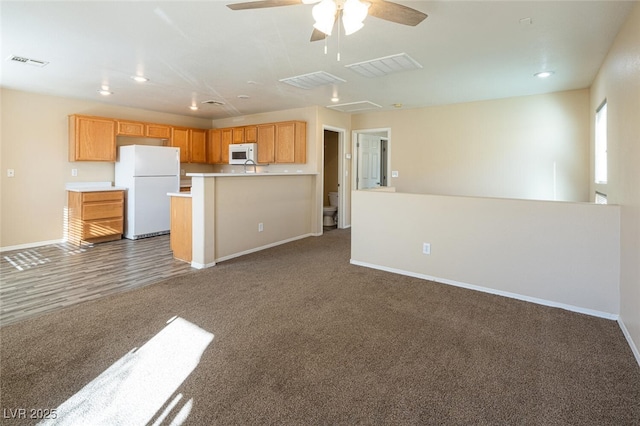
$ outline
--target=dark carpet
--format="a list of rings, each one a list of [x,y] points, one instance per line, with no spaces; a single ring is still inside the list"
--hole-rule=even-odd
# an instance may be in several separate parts
[[[54,424],[86,424],[161,424],[218,425],[270,424],[287,425],[325,424],[552,425],[640,425],[640,370],[616,322],[506,298],[350,265],[350,231],[337,230],[221,263],[211,268],[136,290],[79,305],[0,328],[2,424],[35,424],[44,413],[30,410],[56,409]],[[195,356],[185,347],[201,340],[184,328],[160,343],[144,345],[163,331],[174,316],[206,332],[214,336]],[[69,400],[95,378],[124,364],[106,383],[96,383],[78,400]],[[127,378],[141,386],[142,395],[122,397]],[[157,355],[163,361],[140,372],[137,368]],[[184,379],[169,376],[195,360]],[[135,410],[146,403],[151,406],[152,416],[137,415]],[[154,384],[156,380],[178,383],[168,391]],[[17,409],[26,409],[27,419],[18,418]],[[68,413],[73,405],[76,418]]]

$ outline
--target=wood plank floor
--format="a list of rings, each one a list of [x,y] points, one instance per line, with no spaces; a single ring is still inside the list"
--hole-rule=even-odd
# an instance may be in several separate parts
[[[170,249],[169,234],[135,241],[124,239],[111,242],[79,247],[68,243],[63,243],[21,250],[2,252],[0,262],[0,326],[5,325],[81,302],[159,282],[167,278],[194,272],[189,263],[175,260]]]

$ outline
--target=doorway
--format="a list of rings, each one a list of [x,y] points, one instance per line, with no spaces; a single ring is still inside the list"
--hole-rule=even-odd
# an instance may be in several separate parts
[[[344,166],[343,162],[344,142],[345,130],[326,126],[323,126],[323,179],[322,198],[323,196],[322,208],[330,205],[329,193],[338,193],[338,199],[337,220],[334,226],[324,226],[324,219],[321,213],[321,218],[323,221],[323,229],[325,231],[337,228],[344,228],[345,224],[345,197],[342,178],[343,174],[341,172]]]
[[[356,190],[369,189],[384,186],[388,186],[388,167],[390,160],[390,144],[389,129],[377,129],[373,130],[368,130],[354,131],[354,137],[355,169],[353,186]]]

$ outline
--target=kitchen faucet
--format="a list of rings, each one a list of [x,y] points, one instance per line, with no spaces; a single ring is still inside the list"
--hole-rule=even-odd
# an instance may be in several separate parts
[[[255,161],[251,159],[247,159],[244,163],[244,173],[247,173],[247,169],[246,168],[250,161],[252,165],[253,163],[253,169],[254,167],[253,173],[257,173],[256,165]]]

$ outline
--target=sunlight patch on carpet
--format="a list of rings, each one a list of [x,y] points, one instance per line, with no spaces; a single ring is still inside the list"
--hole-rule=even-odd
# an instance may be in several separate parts
[[[175,317],[168,321],[168,325],[139,349],[133,349],[56,409],[56,418],[39,423],[41,425],[116,425],[159,424],[166,420],[172,419],[171,424],[179,425],[183,423],[189,415],[193,403],[192,399],[182,402],[183,397],[182,393],[174,394],[199,363],[202,355],[215,336],[181,317]]]

